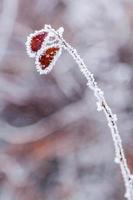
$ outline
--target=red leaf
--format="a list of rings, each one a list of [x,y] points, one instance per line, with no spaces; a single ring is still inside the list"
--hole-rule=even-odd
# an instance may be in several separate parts
[[[31,41],[31,48],[33,52],[36,52],[40,49],[43,42],[46,37],[47,37],[48,33],[46,32],[44,32],[39,34],[35,36],[34,35]]]
[[[59,51],[59,47],[50,47],[52,48],[48,48],[45,52],[45,53],[40,56],[39,61],[42,67],[42,69],[44,69],[48,67],[50,65],[58,51]]]

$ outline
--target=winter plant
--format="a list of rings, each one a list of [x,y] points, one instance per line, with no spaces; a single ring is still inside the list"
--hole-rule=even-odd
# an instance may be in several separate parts
[[[65,49],[73,58],[77,64],[81,72],[85,77],[87,80],[87,86],[93,91],[96,98],[97,103],[97,110],[99,111],[103,111],[107,120],[108,125],[110,129],[114,145],[115,151],[115,161],[120,167],[124,182],[126,191],[125,196],[128,200],[133,200],[133,176],[130,171],[128,167],[124,152],[120,135],[118,129],[116,121],[117,121],[117,115],[113,114],[111,109],[107,103],[105,99],[103,91],[98,87],[97,83],[94,78],[93,74],[90,72],[77,52],[71,45],[64,40],[63,35],[64,30],[61,26],[57,31],[54,29],[49,25],[45,25],[44,29],[35,32],[31,34],[27,37],[26,46],[28,55],[35,58],[35,64],[37,71],[41,74],[48,74],[52,69],[61,54],[62,50]]]

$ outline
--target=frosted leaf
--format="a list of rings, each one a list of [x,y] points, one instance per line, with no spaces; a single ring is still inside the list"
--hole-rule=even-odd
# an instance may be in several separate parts
[[[52,69],[59,57],[61,55],[62,49],[59,45],[55,45],[53,46],[54,45],[50,46],[47,48],[43,48],[39,51],[38,51],[35,62],[36,67],[37,71],[41,74],[48,74]]]
[[[27,53],[29,56],[30,57],[35,57],[37,52],[41,47],[43,44],[44,46],[44,40],[46,44],[47,40],[48,40],[48,32],[44,29],[40,29],[42,30],[36,31],[35,32],[30,34],[27,38],[27,40],[25,44],[26,46]]]

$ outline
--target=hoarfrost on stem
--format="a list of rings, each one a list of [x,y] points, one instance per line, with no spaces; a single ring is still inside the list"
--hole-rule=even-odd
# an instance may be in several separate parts
[[[63,48],[68,51],[68,52],[73,58],[76,62],[81,72],[85,77],[87,80],[87,86],[93,91],[97,101],[96,103],[97,105],[97,111],[103,111],[107,120],[107,123],[111,131],[111,133],[114,145],[115,151],[115,160],[114,158],[115,163],[119,164],[123,178],[126,190],[125,197],[129,200],[133,200],[133,176],[130,171],[128,167],[124,152],[122,145],[121,137],[120,136],[116,122],[117,118],[116,114],[113,114],[112,111],[104,97],[104,93],[98,86],[93,75],[88,69],[84,62],[81,58],[77,52],[77,50],[73,48],[70,44],[65,41],[62,35],[63,35],[64,30],[61,26],[57,31],[54,29],[49,25],[45,25],[45,26],[44,30],[48,31],[48,33],[55,35],[56,41],[55,39],[52,45],[54,46],[59,45],[61,49]],[[45,43],[43,43],[41,48],[40,51],[39,49],[40,53],[42,49],[46,49],[47,47],[46,41]],[[52,69],[55,64],[55,62],[51,62],[50,65],[50,70],[48,70],[48,72]]]

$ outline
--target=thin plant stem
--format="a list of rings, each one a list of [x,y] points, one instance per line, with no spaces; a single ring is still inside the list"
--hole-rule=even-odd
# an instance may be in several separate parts
[[[93,91],[95,96],[97,100],[97,110],[99,111],[103,111],[107,120],[108,125],[110,129],[114,145],[115,151],[115,162],[119,164],[123,178],[126,190],[125,197],[126,198],[129,200],[133,200],[133,176],[130,171],[128,166],[126,158],[124,152],[122,144],[122,142],[118,129],[116,121],[117,121],[117,116],[114,114],[113,113],[104,96],[104,94],[103,92],[98,86],[93,75],[88,69],[83,60],[77,52],[77,50],[73,48],[70,44],[65,41],[61,34],[50,27],[50,30],[54,32],[58,37],[62,44],[62,46],[65,50],[69,51],[68,52],[73,58],[76,62],[81,72],[85,77],[87,80],[87,86]]]
[[[87,81],[87,86],[93,91],[94,95],[96,98],[97,109],[98,111],[102,111],[105,115],[107,122],[108,125],[110,129],[114,145],[115,153],[115,157],[114,161],[118,164],[119,164],[124,182],[126,191],[125,196],[128,200],[133,200],[133,175],[132,175],[128,166],[124,151],[123,149],[122,142],[117,125],[117,117],[115,113],[114,115],[104,96],[103,92],[99,87],[93,75],[88,69],[83,60],[77,52],[77,50],[73,48],[70,44],[65,41],[62,35],[64,30],[61,26],[57,31],[54,29],[49,25],[45,25],[45,26],[44,30],[49,32],[49,35],[54,34],[51,36],[56,36],[54,41],[52,45],[58,45],[61,53],[62,48],[64,48],[73,58],[77,64],[82,74],[83,74]],[[46,70],[44,70],[40,69],[41,65],[37,65],[37,69],[40,73],[41,74],[45,74],[49,73],[52,69],[52,68],[59,56],[58,53],[57,55],[54,59],[54,60]],[[42,45],[41,49],[36,52],[34,57],[37,57],[37,62],[47,46],[47,44],[45,40]],[[29,35],[31,36],[27,39],[26,47],[27,45],[27,52],[30,52],[31,48],[31,42],[33,35],[37,33],[38,35],[38,31],[33,34]],[[50,55],[47,55],[48,58],[50,58]],[[48,37],[47,41],[47,43],[49,39]],[[54,51],[51,53],[54,54]],[[40,59],[39,62],[40,64]]]

